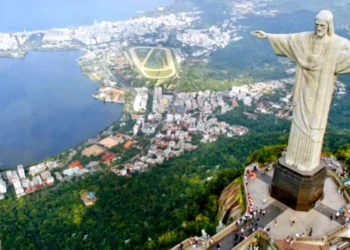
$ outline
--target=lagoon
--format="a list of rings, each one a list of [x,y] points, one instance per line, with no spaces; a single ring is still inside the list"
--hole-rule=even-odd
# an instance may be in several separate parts
[[[95,135],[114,121],[119,119],[122,113],[123,105],[103,103],[91,97],[99,86],[94,82],[86,78],[82,73],[76,61],[85,52],[77,51],[64,52],[31,52],[22,60],[0,58],[0,167],[13,167],[19,164],[25,165],[39,161],[73,147]]]

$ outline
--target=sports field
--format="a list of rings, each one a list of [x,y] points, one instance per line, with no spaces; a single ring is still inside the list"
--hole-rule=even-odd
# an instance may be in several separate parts
[[[167,48],[153,47],[135,47],[128,49],[134,64],[144,77],[152,79],[164,79],[172,77],[176,74],[175,59],[171,50]]]

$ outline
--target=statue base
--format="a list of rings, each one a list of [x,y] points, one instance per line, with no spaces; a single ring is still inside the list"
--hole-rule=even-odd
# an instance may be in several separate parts
[[[299,171],[296,166],[287,164],[283,155],[277,162],[275,168],[271,186],[270,189],[271,196],[293,209],[297,211],[308,211],[312,209],[323,196],[323,191],[325,180],[327,175],[327,171],[325,167],[325,162],[322,160],[319,167],[316,168],[311,171]]]

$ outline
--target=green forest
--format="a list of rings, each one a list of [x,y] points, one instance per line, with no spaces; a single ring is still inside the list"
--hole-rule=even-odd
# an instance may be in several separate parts
[[[252,135],[228,139],[223,137],[211,144],[201,144],[198,149],[182,156],[171,160],[143,174],[135,174],[130,178],[120,177],[109,171],[98,173],[76,182],[60,184],[17,200],[13,195],[7,199],[1,202],[0,215],[0,228],[2,245],[7,249],[82,249],[86,248],[99,249],[166,249],[187,237],[200,234],[200,230],[204,228],[209,234],[213,234],[217,223],[215,219],[218,206],[217,201],[221,191],[231,182],[241,175],[247,155],[264,145],[275,145],[285,133],[275,132],[273,136],[261,134]],[[97,201],[92,207],[85,207],[80,199],[80,194],[87,191],[96,191]],[[208,182],[207,177],[214,177]]]
[[[258,160],[262,163],[272,160],[283,150],[284,145],[272,146],[286,143],[289,121],[277,120],[272,116],[264,116],[259,120],[253,120],[239,114],[239,110],[235,110],[218,118],[228,122],[241,124],[252,128],[250,133],[244,136],[231,138],[221,137],[214,143],[200,145],[196,150],[168,161],[164,164],[153,168],[148,172],[140,174],[133,174],[131,178],[120,177],[108,170],[87,177],[76,182],[58,184],[50,189],[45,189],[17,200],[12,194],[8,199],[1,201],[0,214],[0,234],[2,245],[6,249],[167,249],[188,237],[200,234],[201,229],[205,229],[210,235],[215,234],[215,226],[219,223],[215,220],[218,207],[218,197],[225,187],[242,174],[242,169],[247,163]],[[79,196],[86,191],[96,191],[97,201],[92,207],[85,207]],[[339,138],[335,133],[326,140],[328,149],[338,145]],[[208,181],[208,176],[213,178]],[[348,150],[348,146],[342,149]]]

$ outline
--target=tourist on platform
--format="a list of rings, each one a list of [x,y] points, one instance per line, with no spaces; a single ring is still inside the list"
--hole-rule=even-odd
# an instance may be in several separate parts
[[[311,227],[308,235],[310,237],[311,237],[313,232],[313,229]]]
[[[198,237],[196,235],[194,241],[195,249],[198,245]]]
[[[294,240],[295,239],[291,238],[290,241],[289,247],[292,248]]]
[[[221,250],[221,245],[219,241],[216,245],[217,250]]]
[[[263,200],[262,200],[264,205],[265,205],[267,200],[265,199],[267,198],[263,198]]]
[[[183,250],[183,244],[181,243],[178,248],[178,250]]]
[[[291,225],[292,227],[295,223],[295,218],[293,216],[291,219]]]
[[[274,227],[277,227],[278,225],[277,219],[275,219],[274,223]]]

